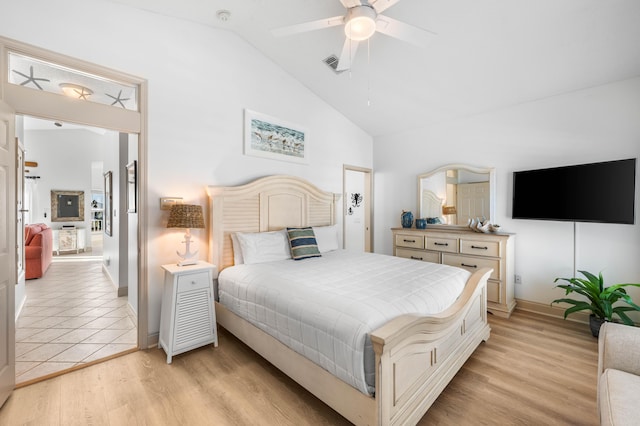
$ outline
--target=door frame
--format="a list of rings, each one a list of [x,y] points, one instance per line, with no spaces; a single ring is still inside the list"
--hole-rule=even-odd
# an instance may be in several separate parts
[[[343,174],[342,178],[343,186],[342,190],[343,194],[343,210],[342,214],[343,224],[343,247],[346,247],[346,223],[345,218],[348,205],[348,201],[346,191],[346,177],[347,171],[351,171],[363,173],[365,182],[364,183],[365,188],[364,201],[365,223],[364,222],[365,232],[365,252],[374,252],[373,241],[373,173],[373,169],[343,164]]]
[[[138,133],[138,144],[137,175],[139,200],[138,205],[138,313],[138,348],[145,349],[149,347],[148,319],[148,271],[147,250],[148,198],[147,131],[148,85],[145,79],[64,55],[4,37],[0,37],[0,98],[15,110],[15,115],[27,115],[50,120],[61,121],[108,129],[126,133]],[[8,52],[21,54],[119,82],[138,86],[138,111],[127,110],[90,102],[79,102],[61,95],[32,89],[8,83]]]

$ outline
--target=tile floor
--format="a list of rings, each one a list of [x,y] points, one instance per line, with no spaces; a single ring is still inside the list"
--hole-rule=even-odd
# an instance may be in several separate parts
[[[136,321],[130,316],[127,306],[127,297],[117,297],[116,290],[102,270],[101,257],[81,255],[75,256],[56,256],[44,277],[26,282],[27,300],[16,324],[16,382],[21,383],[136,347],[137,343]]]

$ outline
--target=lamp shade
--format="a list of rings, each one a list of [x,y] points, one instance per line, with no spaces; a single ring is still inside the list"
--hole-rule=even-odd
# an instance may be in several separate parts
[[[167,224],[167,228],[203,228],[205,227],[202,207],[198,205],[176,204],[171,207],[169,219]]]

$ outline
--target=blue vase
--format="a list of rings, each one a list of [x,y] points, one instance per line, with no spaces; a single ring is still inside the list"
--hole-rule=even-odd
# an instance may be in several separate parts
[[[403,211],[401,217],[401,221],[403,229],[404,228],[411,228],[413,224],[413,214],[409,211]]]
[[[426,229],[427,225],[427,219],[423,218],[419,218],[415,220],[416,225],[416,229]]]

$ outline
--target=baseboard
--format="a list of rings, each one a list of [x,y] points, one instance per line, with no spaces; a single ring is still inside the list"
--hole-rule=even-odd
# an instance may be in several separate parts
[[[15,320],[16,324],[22,311],[26,303],[27,298],[26,293],[23,298],[15,312]]]
[[[118,287],[117,292],[118,297],[127,296],[128,294],[128,287]]]
[[[129,302],[126,305],[128,313],[128,314],[137,325],[138,323],[138,319],[137,314],[132,307]]]
[[[516,299],[517,304],[516,306],[516,310],[526,311],[558,318],[564,318],[564,311],[567,309],[560,306],[554,306],[542,303]],[[578,312],[572,314],[565,319],[565,320],[582,323],[589,323],[589,314],[582,312]]]
[[[148,334],[147,344],[147,348],[150,348],[157,347],[159,339],[159,332],[154,333]]]

